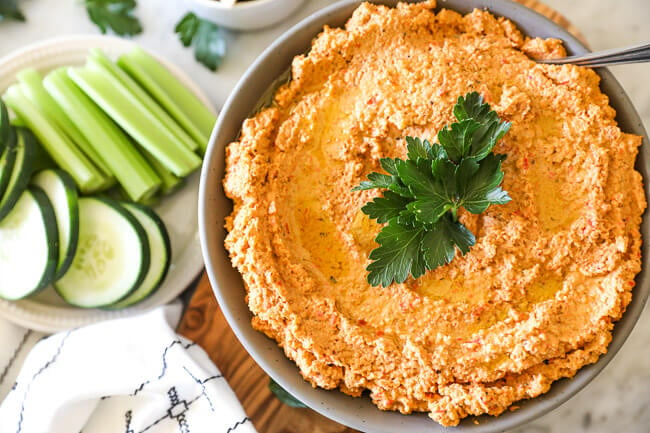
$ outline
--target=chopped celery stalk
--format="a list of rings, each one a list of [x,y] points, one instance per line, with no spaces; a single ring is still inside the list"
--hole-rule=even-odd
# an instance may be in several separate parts
[[[68,68],[68,74],[77,85],[93,100],[121,127],[144,148],[146,149],[168,169],[177,176],[182,177],[187,175],[196,169],[201,165],[201,159],[189,149],[177,143],[175,137],[169,133],[162,123],[143,106],[136,96],[131,93],[112,75],[88,68]]]
[[[19,127],[27,127],[27,126],[24,121],[20,118],[19,117],[15,117],[11,120],[11,124],[14,126]]]
[[[73,178],[82,192],[89,193],[99,191],[106,183],[106,178],[92,163],[60,129],[57,125],[51,123],[30,101],[24,94],[18,85],[14,85],[8,88],[4,96],[4,100],[29,128],[43,145],[57,165],[69,173]]]
[[[169,194],[175,190],[182,185],[183,179],[176,176],[168,170],[158,161],[149,153],[144,149],[141,148],[142,153],[158,175],[162,181],[162,184],[160,190],[161,194]]]
[[[57,103],[47,91],[43,85],[43,79],[37,71],[31,68],[20,71],[16,76],[21,86],[23,92],[48,120],[57,124],[62,131],[69,136],[72,140],[84,153],[103,173],[107,177],[113,179],[110,186],[115,183],[111,171],[105,162],[102,157],[82,134],[65,111]],[[68,109],[68,113],[77,113],[79,106],[72,110]]]
[[[111,75],[120,82],[120,84],[139,100],[146,109],[159,120],[162,125],[181,143],[190,150],[194,151],[199,148],[199,141],[194,140],[151,96],[147,94],[145,90],[125,72],[115,64],[99,49],[90,49],[86,66],[97,71]]]
[[[192,92],[175,77],[172,73],[153,57],[140,48],[136,47],[123,57],[131,59],[133,64],[138,64],[157,85],[169,95],[170,100],[175,102],[183,113],[190,115],[192,120],[198,127],[204,136],[210,137],[216,118],[215,114],[199,100],[196,95]],[[203,146],[208,146],[206,141]],[[164,105],[162,101],[158,101]]]
[[[75,85],[68,75],[66,69],[58,69],[48,74],[43,81],[44,86],[57,103],[66,111],[75,113],[73,120],[80,132],[91,145],[96,153],[102,156],[110,170],[127,193],[131,200],[138,201],[155,193],[161,184],[161,180],[154,170],[136,148],[129,138],[106,114]]]
[[[154,97],[158,103],[162,105],[195,140],[200,143],[201,151],[205,151],[216,117],[202,102],[159,62],[140,48],[136,48],[118,58],[117,64],[130,75]]]

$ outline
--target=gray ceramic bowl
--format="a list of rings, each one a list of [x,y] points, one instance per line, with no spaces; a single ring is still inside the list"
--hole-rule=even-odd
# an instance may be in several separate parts
[[[267,49],[247,71],[225,104],[211,138],[202,172],[199,199],[199,219],[201,240],[206,268],[219,303],[230,325],[244,346],[260,366],[277,382],[300,400],[316,411],[338,422],[365,432],[397,433],[441,432],[445,430],[423,414],[402,415],[398,413],[379,411],[368,398],[352,398],[339,392],[315,389],[302,378],[293,362],[287,359],[276,343],[253,329],[250,324],[252,316],[244,300],[245,293],[240,276],[232,267],[224,247],[224,217],[231,212],[232,205],[224,195],[221,183],[224,171],[224,147],[237,138],[243,120],[253,113],[261,97],[288,68],[293,57],[308,50],[313,37],[319,33],[324,25],[342,26],[360,2],[347,0],[325,8],[292,28]],[[615,355],[628,336],[642,311],[650,290],[648,278],[648,243],[643,246],[643,270],[638,277],[633,299],[624,316],[616,325],[608,353],[595,364],[582,368],[573,379],[557,381],[548,393],[534,399],[520,402],[520,410],[505,413],[498,417],[470,417],[453,430],[465,432],[492,432],[503,431],[520,425],[551,410],[567,400],[593,379]],[[486,8],[495,14],[511,18],[527,35],[562,39],[569,52],[575,54],[585,53],[587,49],[572,35],[548,19],[525,7],[507,0],[445,0],[439,6],[465,13],[475,8]],[[647,135],[638,115],[621,87],[609,71],[599,70],[602,81],[601,87],[618,113],[617,119],[623,131],[645,136],[636,165],[648,185],[649,152]],[[650,234],[649,219],[644,215],[642,231],[647,240]],[[374,3],[394,5],[396,1],[382,0]],[[472,423],[476,418],[480,424]]]

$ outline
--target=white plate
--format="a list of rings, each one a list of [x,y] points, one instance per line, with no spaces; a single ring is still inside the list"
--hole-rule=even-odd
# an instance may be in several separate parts
[[[198,192],[199,176],[198,172],[187,178],[183,187],[163,200],[154,208],[164,221],[169,232],[172,249],[171,268],[162,286],[148,299],[127,309],[115,311],[76,308],[68,305],[50,288],[23,300],[12,302],[0,300],[0,315],[19,325],[43,332],[56,332],[103,320],[118,318],[141,313],[171,301],[189,285],[202,269],[203,265],[197,228],[198,224],[196,211]],[[53,39],[29,46],[0,59],[0,92],[4,93],[7,87],[15,82],[15,74],[23,68],[32,67],[43,73],[62,66],[83,65],[90,48],[100,48],[110,57],[114,58],[136,46],[133,42],[109,36],[90,36],[84,35]],[[191,80],[186,74],[162,58],[154,56],[162,63],[209,107],[214,110],[206,96]]]

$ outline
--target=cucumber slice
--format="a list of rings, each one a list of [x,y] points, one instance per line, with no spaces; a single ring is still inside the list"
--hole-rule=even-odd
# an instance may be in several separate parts
[[[31,177],[35,150],[34,143],[29,140],[25,140],[24,128],[14,128],[17,136],[16,147],[16,156],[11,175],[3,195],[0,199],[0,222],[10,212],[26,188]]]
[[[46,286],[52,281],[56,268],[58,256],[58,238],[57,227],[53,208],[45,193],[37,187],[33,187],[24,191],[11,211],[0,224],[0,282],[0,297],[11,300],[23,298]]]
[[[33,165],[32,169],[33,173],[45,169],[58,167],[57,165],[51,157],[43,147],[41,142],[36,137],[27,127],[19,127],[14,124],[23,136],[23,140],[32,142],[32,147],[34,147],[33,161]]]
[[[135,304],[143,300],[155,292],[162,283],[169,269],[171,261],[171,246],[167,230],[163,222],[157,214],[149,208],[138,204],[128,203],[122,203],[123,206],[139,220],[147,234],[151,255],[149,271],[137,290],[121,301],[107,307],[109,309],[121,309]]]
[[[59,279],[66,273],[72,262],[77,248],[79,232],[79,220],[78,195],[74,181],[70,175],[63,171],[58,169],[48,169],[38,172],[32,179],[32,184],[41,188],[45,193],[53,206],[58,229],[59,251],[55,280]]]
[[[139,221],[117,202],[108,198],[96,197],[84,197],[79,199],[79,238],[77,250],[71,266],[62,278],[54,282],[55,289],[64,300],[73,305],[85,308],[93,308],[106,306],[118,302],[129,295],[138,288],[148,272],[150,263],[150,252],[146,233]]]
[[[0,199],[1,201],[11,176],[16,157],[15,134],[12,127],[9,133],[4,151],[0,152]]]
[[[10,136],[11,130],[8,111],[6,106],[0,98],[0,154],[4,153],[5,149],[7,148]]]

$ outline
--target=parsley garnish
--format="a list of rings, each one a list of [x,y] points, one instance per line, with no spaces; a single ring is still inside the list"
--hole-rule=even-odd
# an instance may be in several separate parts
[[[268,385],[269,390],[283,403],[291,407],[298,408],[306,408],[307,406],[303,403],[294,397],[287,391],[278,384],[271,378]]]
[[[379,162],[387,174],[374,172],[352,190],[384,189],[383,195],[367,203],[361,210],[379,223],[386,223],[375,240],[380,245],[370,253],[369,258],[374,261],[367,267],[369,284],[386,287],[393,282],[402,283],[410,275],[416,278],[453,260],[457,247],[464,256],[475,243],[475,237],[458,219],[457,213],[461,207],[474,214],[483,213],[491,204],[504,204],[512,200],[500,186],[504,175],[500,166],[506,155],[491,154],[492,149],[510,128],[510,122],[503,122],[476,91],[458,98],[453,113],[457,121],[438,132],[438,144],[412,137],[405,137],[407,145],[407,160],[383,158]]]
[[[142,27],[138,18],[133,15],[133,10],[137,7],[136,0],[85,0],[85,4],[88,15],[92,22],[96,24],[104,35],[108,29],[112,30],[115,34],[122,36],[130,36],[138,34],[142,32]]]
[[[195,50],[195,59],[214,72],[221,63],[226,51],[226,46],[220,28],[213,22],[201,18],[191,12],[185,15],[178,23],[175,28],[175,32],[178,33],[180,40],[185,47],[193,45]]]
[[[0,0],[0,21],[6,19],[10,19],[18,21],[26,21],[24,16],[18,7],[16,0]]]

